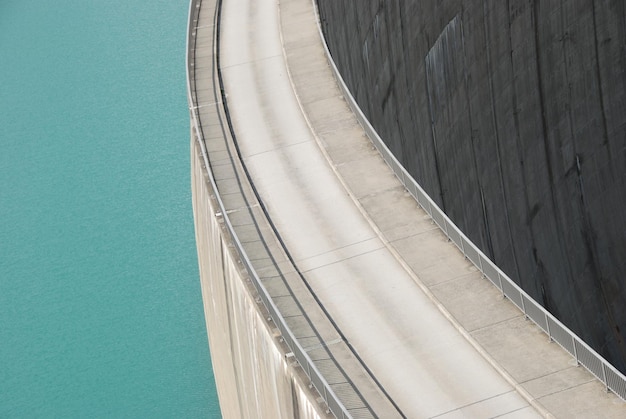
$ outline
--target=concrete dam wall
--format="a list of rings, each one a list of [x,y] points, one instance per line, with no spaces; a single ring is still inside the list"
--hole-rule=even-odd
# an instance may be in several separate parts
[[[618,368],[626,371],[626,347],[622,333],[626,328],[626,290],[623,285],[626,268],[626,62],[626,6],[622,0],[507,1],[491,0],[372,0],[365,2],[342,0],[317,0],[324,33],[335,62],[366,116],[404,166],[463,231],[517,283]]]
[[[221,411],[224,417],[243,418],[269,417],[280,418],[318,418],[328,416],[320,411],[321,407],[293,359],[286,356],[288,350],[285,344],[280,342],[280,337],[266,320],[261,304],[257,302],[247,273],[238,262],[238,252],[227,232],[222,221],[218,220],[215,195],[207,176],[201,150],[193,134],[191,149],[193,203],[197,245],[206,322]]]

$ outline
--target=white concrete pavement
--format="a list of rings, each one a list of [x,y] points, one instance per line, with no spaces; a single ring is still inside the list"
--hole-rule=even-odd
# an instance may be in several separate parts
[[[236,136],[245,162],[262,199],[297,265],[336,323],[381,384],[407,417],[437,417],[459,411],[469,406],[482,417],[522,414],[527,418],[535,415],[529,404],[484,358],[458,331],[422,291],[406,268],[389,249],[361,211],[320,148],[316,137],[302,111],[288,71],[283,50],[278,2],[274,0],[229,0],[224,3],[222,26],[221,66]],[[372,176],[381,181],[375,169],[370,171],[366,160],[357,170],[359,176]],[[396,187],[395,178],[387,178],[389,190]],[[328,77],[329,73],[314,74],[310,77]]]
[[[607,391],[584,369],[576,366],[572,359],[500,295],[444,237],[386,167],[349,110],[330,71],[317,29],[311,0],[224,0],[221,60],[231,114],[243,157],[261,197],[298,267],[358,356],[351,356],[304,287],[295,272],[283,272],[315,323],[324,347],[331,350],[369,407],[351,410],[357,414],[396,417],[398,413],[374,386],[378,384],[356,365],[360,357],[405,417],[534,417],[538,414],[560,417],[626,417],[626,405]],[[319,340],[304,337],[302,344],[312,356],[318,356]],[[267,279],[265,284],[282,296],[284,286]],[[235,187],[229,174],[224,179],[224,191]],[[302,322],[290,313],[287,320],[296,326]],[[216,170],[221,168],[223,151],[218,151]]]

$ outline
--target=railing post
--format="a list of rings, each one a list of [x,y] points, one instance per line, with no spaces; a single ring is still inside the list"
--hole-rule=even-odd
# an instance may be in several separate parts
[[[465,247],[464,245],[464,241],[463,236],[460,236],[461,251],[462,251],[464,258],[467,258],[464,247]]]

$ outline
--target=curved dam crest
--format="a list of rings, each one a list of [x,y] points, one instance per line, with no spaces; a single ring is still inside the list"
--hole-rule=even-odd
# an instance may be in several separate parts
[[[372,1],[318,0],[323,29],[333,57],[362,110],[401,163],[469,238],[527,292],[623,372],[626,367],[626,348],[622,334],[626,327],[626,289],[623,281],[626,271],[626,218],[623,208],[626,201],[626,31],[624,3],[618,0],[602,2],[575,0],[561,2],[525,1]]]
[[[423,203],[390,162],[361,117],[352,113],[330,69],[315,23],[313,3],[306,0],[233,0],[222,2],[192,1],[189,32],[188,83],[192,130],[192,180],[196,230],[205,312],[223,415],[239,417],[325,417],[453,417],[460,414],[476,417],[594,414],[601,411],[613,418],[623,414],[623,405],[559,346],[550,343],[544,333],[521,312],[483,274],[483,256],[457,229],[452,238],[436,216]],[[441,45],[443,54],[458,37],[462,26],[455,22]],[[612,368],[596,358],[602,371]]]
[[[272,325],[267,312],[260,303],[259,295],[250,282],[250,274],[243,266],[239,238],[233,237],[230,222],[226,225],[224,217],[225,205],[218,194],[227,195],[223,188],[218,192],[215,179],[216,173],[215,158],[223,166],[227,178],[239,176],[229,157],[228,128],[222,119],[224,112],[218,97],[220,88],[212,53],[215,31],[213,24],[219,22],[221,9],[218,1],[191,1],[187,61],[192,66],[188,71],[189,101],[192,113],[191,146],[191,173],[194,217],[200,274],[209,342],[213,352],[212,361],[216,378],[219,382],[218,393],[222,415],[226,417],[292,417],[315,418],[326,417],[299,372],[294,368],[278,330]],[[250,198],[235,184],[231,193],[241,206]],[[213,158],[209,162],[208,147]]]

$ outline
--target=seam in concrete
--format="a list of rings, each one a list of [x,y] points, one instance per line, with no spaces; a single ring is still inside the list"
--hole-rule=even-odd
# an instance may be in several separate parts
[[[509,390],[511,391],[504,392],[475,402],[471,403],[465,405],[442,413],[428,419],[434,419],[448,415],[452,412],[461,411],[461,410],[471,406],[474,406],[486,401],[495,399],[504,395],[509,394],[515,392],[515,390]],[[507,412],[502,415],[496,416],[494,418],[509,414],[512,412]],[[516,410],[517,411],[528,407],[527,405]]]

